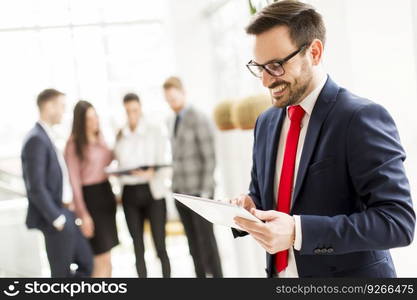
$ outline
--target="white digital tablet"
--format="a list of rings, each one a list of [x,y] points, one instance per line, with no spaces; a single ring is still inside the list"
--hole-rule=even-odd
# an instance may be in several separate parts
[[[224,202],[205,198],[173,193],[174,200],[175,199],[182,203],[206,219],[210,222],[214,224],[241,229],[234,221],[234,217],[241,217],[253,221],[258,222],[262,222],[248,211],[242,207],[232,204]]]

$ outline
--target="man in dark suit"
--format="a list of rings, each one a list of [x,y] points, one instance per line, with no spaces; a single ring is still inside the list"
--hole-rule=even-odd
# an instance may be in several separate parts
[[[214,179],[215,159],[214,134],[210,123],[206,116],[192,107],[186,106],[184,89],[181,80],[176,77],[169,77],[163,85],[165,97],[169,105],[176,115],[175,121],[172,125],[172,136],[171,140],[173,160],[173,167],[172,188],[175,193],[179,193],[209,198],[213,198],[215,185]],[[191,255],[193,259],[197,277],[203,278],[210,274],[214,277],[218,278],[223,276],[219,254],[212,224],[180,202],[176,201],[176,206],[183,224],[188,241]]]
[[[254,60],[248,63],[248,68],[270,91],[274,105],[258,118],[254,134],[253,163],[249,193],[233,200],[247,209],[264,222],[260,224],[240,218],[234,219],[243,231],[234,231],[235,236],[250,234],[267,252],[267,277],[396,277],[396,272],[389,252],[390,248],[405,246],[411,243],[414,235],[415,219],[409,187],[403,164],[405,156],[394,121],[383,107],[371,101],[354,95],[331,80],[324,71],[321,63],[325,39],[325,28],[321,16],[309,5],[296,1],[279,1],[270,5],[258,13],[247,28],[248,33],[254,35]]]
[[[75,223],[75,216],[72,210],[72,195],[69,183],[65,162],[61,154],[54,144],[52,126],[60,123],[63,115],[65,94],[53,89],[47,89],[40,93],[37,99],[37,103],[40,113],[40,119],[26,137],[24,143],[21,156],[24,180],[29,204],[26,222],[28,228],[36,228],[42,231],[45,239],[46,249],[51,271],[51,277],[90,277],[92,269],[92,253],[88,243]],[[70,266],[73,262],[79,266],[75,272],[71,271]]]

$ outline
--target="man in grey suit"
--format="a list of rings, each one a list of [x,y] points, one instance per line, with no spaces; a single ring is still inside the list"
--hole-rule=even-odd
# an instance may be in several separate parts
[[[165,97],[172,110],[176,113],[175,121],[172,132],[173,175],[172,184],[173,192],[209,198],[213,198],[215,185],[213,175],[215,167],[215,156],[213,131],[210,123],[206,116],[186,104],[185,92],[181,80],[176,77],[170,77],[165,82],[163,86]],[[176,205],[187,236],[190,252],[193,259],[197,277],[204,279],[208,273],[217,278],[223,276],[219,254],[212,224],[176,200]]]

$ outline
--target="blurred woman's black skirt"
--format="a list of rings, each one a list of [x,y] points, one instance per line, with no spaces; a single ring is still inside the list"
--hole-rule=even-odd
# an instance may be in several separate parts
[[[95,256],[106,252],[110,250],[119,243],[116,224],[116,200],[111,188],[110,184],[107,180],[104,182],[96,184],[83,186],[83,194],[85,203],[94,223],[94,236],[89,240]]]

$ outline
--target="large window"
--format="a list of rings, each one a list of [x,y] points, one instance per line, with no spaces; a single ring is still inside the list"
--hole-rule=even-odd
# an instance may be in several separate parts
[[[245,66],[248,61],[252,58],[252,50],[250,46],[250,38],[245,32],[245,28],[250,19],[249,7],[247,1],[211,1],[218,4],[213,10],[209,12],[208,19],[211,29],[211,36],[213,47],[213,52],[216,75],[215,79],[217,99],[234,98],[244,97],[254,93],[266,92],[262,88],[260,82],[254,79]]]
[[[160,86],[164,78],[172,74],[174,68],[171,45],[166,28],[167,4],[165,0],[140,1],[131,0],[84,1],[78,0],[5,0],[0,2],[0,78],[2,85],[0,92],[0,138],[2,142],[0,157],[16,156],[19,152],[23,136],[37,118],[35,102],[36,95],[44,88],[53,87],[65,92],[68,96],[67,110],[63,128],[68,131],[73,104],[80,98],[90,101],[95,105],[99,113],[104,131],[112,135],[114,130],[121,124],[122,117],[121,96],[128,91],[138,92],[142,99],[145,110],[162,111],[167,108],[163,101]]]

